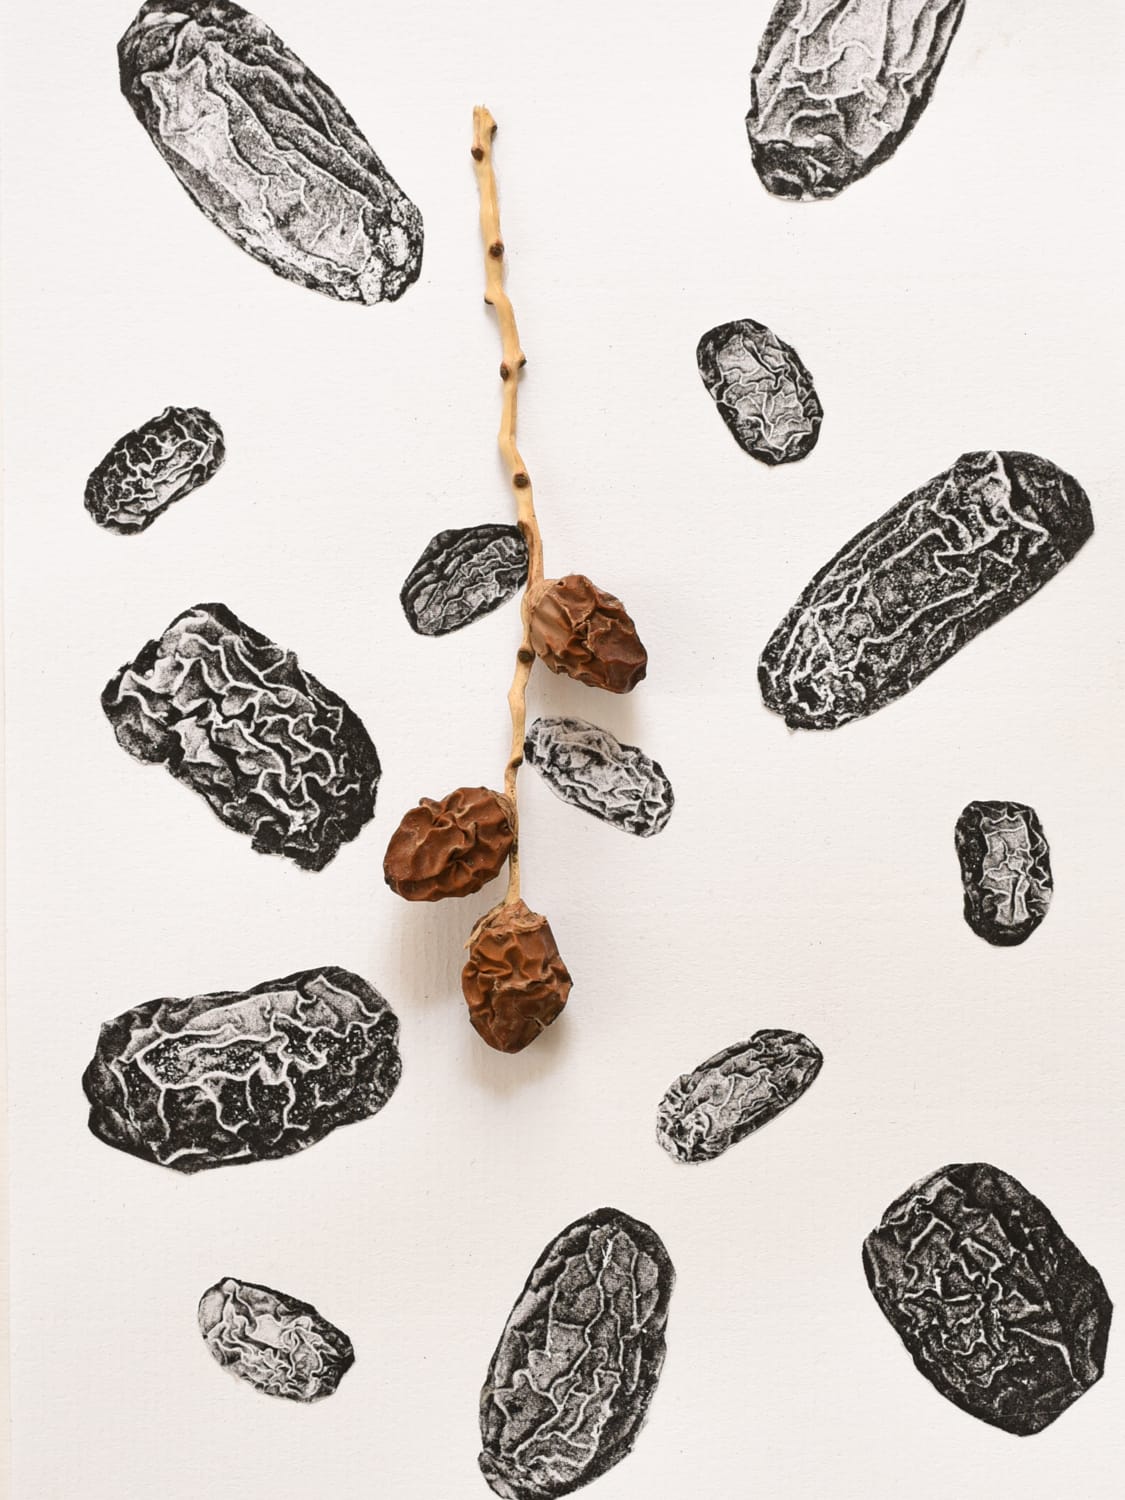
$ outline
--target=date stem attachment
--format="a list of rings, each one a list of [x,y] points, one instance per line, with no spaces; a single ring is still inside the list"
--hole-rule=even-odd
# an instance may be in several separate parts
[[[530,477],[516,444],[519,381],[527,361],[520,343],[513,306],[504,286],[505,249],[500,226],[499,203],[491,148],[498,126],[487,107],[476,106],[473,113],[473,143],[471,151],[480,199],[480,221],[485,267],[485,301],[495,309],[502,341],[502,411],[497,443],[509,474],[517,511],[517,522],[527,546],[529,562],[527,583],[521,604],[522,636],[508,698],[512,727],[511,749],[504,776],[504,792],[511,804],[514,835],[509,861],[509,881],[505,905],[520,899],[520,876],[517,777],[522,761],[526,722],[526,689],[536,654],[531,646],[529,597],[532,589],[543,579],[543,554]]]

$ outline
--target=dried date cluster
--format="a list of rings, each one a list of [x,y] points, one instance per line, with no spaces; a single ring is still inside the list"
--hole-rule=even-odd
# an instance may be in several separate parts
[[[543,736],[525,736],[527,682],[537,659],[552,672],[619,695],[630,692],[647,674],[647,654],[632,619],[620,600],[577,572],[549,580],[543,576],[542,546],[528,475],[515,444],[516,395],[524,363],[509,299],[502,289],[503,254],[491,153],[495,124],[485,110],[475,112],[472,155],[477,169],[486,253],[486,300],[497,308],[503,342],[504,405],[500,439],[517,505],[517,527],[489,524],[441,532],[431,540],[406,579],[400,597],[408,622],[418,635],[445,635],[493,611],[523,584],[522,633],[509,700],[513,737],[502,790],[461,786],[438,801],[425,798],[402,818],[387,847],[383,872],[389,888],[408,901],[431,901],[474,894],[509,866],[508,895],[474,926],[461,982],[472,1026],[491,1047],[509,1053],[522,1050],[556,1019],[566,1003],[572,984],[546,917],[530,910],[520,897],[517,774],[525,756],[534,759],[559,795],[610,823],[643,835],[659,831],[672,809],[671,789],[658,766],[635,747],[620,745],[612,735],[582,721],[557,721],[570,727],[565,748],[554,754]]]

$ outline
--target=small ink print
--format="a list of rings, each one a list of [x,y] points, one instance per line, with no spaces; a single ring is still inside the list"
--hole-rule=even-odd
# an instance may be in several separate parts
[[[229,1371],[266,1395],[307,1403],[331,1396],[354,1361],[354,1349],[348,1336],[320,1315],[316,1308],[285,1293],[227,1276],[204,1293],[198,1308],[199,1330],[212,1356]]]
[[[674,799],[671,785],[661,766],[637,747],[620,743],[609,731],[576,717],[548,717],[535,720],[524,741],[524,757],[563,802],[593,815],[604,822],[640,837],[649,837],[663,830],[672,814]]]
[[[424,231],[420,213],[400,189],[338,98],[264,22],[229,0],[146,0],[118,45],[121,90],[159,152],[202,212],[238,245],[282,277],[343,301],[370,304],[397,299],[420,275]]]
[[[490,1365],[480,1399],[481,1469],[491,1489],[505,1500],[554,1500],[591,1482],[629,1455],[646,1418],[664,1363],[667,1314],[676,1274],[660,1237],[647,1225],[613,1208],[602,1208],[570,1224],[544,1249],[507,1321]]]
[[[225,825],[249,836],[256,851],[290,857],[301,869],[320,870],[372,819],[381,769],[376,750],[361,721],[348,704],[301,667],[295,656],[247,625],[222,604],[199,604],[179,615],[105,686],[101,703],[120,745],[138,760],[164,764],[170,773],[204,798]]]
[[[777,0],[761,42],[752,77],[752,100],[746,123],[755,169],[767,190],[778,197],[808,201],[831,198],[894,155],[928,104],[964,11],[964,0]]]
[[[875,712],[910,691],[975,637],[1033,595],[1069,562],[1094,532],[1089,500],[1079,484],[1050,461],[1029,454],[991,451],[963,454],[953,466],[904,498],[845,545],[815,576],[779,625],[761,655],[758,674],[764,704],[794,729],[828,730]]]
[[[89,476],[85,492],[85,507],[98,525],[126,536],[144,531],[172,504],[193,492],[213,477],[225,459],[225,438],[217,422],[205,409],[170,407],[118,440]]]
[[[1102,1377],[1113,1307],[1101,1278],[1059,1226],[1044,1204],[1007,1172],[980,1162],[946,1166],[925,1177],[892,1203],[863,1245],[863,1262],[869,1288],[919,1370],[941,1395],[969,1414],[1014,1435],[1031,1435],[1048,1426]]]
[[[246,990],[151,1000],[103,1024],[95,1053],[81,1081],[90,1106],[89,1128],[99,1140],[124,1152],[184,1173],[287,1157],[316,1144],[338,1127],[369,1118],[380,1111],[394,1093],[401,1075],[397,1016],[373,987],[345,968],[323,967],[299,972]]]
[[[657,1139],[662,1148],[678,1162],[699,1163],[716,1158],[794,1104],[814,1082],[824,1062],[820,1050],[802,1033],[778,1029],[757,1031],[750,1039],[727,1047],[675,1081],[661,1100],[657,1116]]]
[[[704,385],[740,449],[770,466],[803,460],[816,446],[824,413],[810,373],[795,350],[764,325],[746,318],[714,327],[702,336],[697,347],[697,364]]]
[[[460,629],[497,609],[525,586],[528,569],[527,545],[517,525],[486,524],[467,528],[442,531],[429,542],[404,582],[399,598],[408,622],[416,633],[427,636],[441,636]]]
[[[1045,919],[1054,892],[1049,847],[1035,809],[1021,803],[1004,801],[971,802],[959,816],[955,830],[955,843],[961,869],[965,921],[974,933],[995,946],[1013,946],[1024,943]]]

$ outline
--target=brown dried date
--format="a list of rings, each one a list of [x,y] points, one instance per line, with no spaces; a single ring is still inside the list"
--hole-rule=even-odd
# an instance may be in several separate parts
[[[511,804],[505,796],[483,787],[459,788],[439,801],[423,798],[418,806],[405,814],[389,843],[384,860],[384,878],[395,894],[412,901],[430,901],[473,894],[499,875],[511,850],[514,836]]]
[[[489,1046],[506,1053],[517,1053],[533,1041],[560,1015],[573,985],[546,917],[531,911],[521,899],[492,909],[475,927],[468,943],[469,956],[462,973],[462,987],[472,1025]]]
[[[586,576],[573,574],[537,585],[529,594],[530,639],[535,652],[552,672],[570,677],[585,684],[617,693],[628,693],[646,676],[647,654],[637,634],[636,627],[619,599],[600,590]]]

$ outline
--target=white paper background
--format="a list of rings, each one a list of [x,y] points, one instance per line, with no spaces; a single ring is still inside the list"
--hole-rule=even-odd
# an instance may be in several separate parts
[[[968,1419],[918,1376],[865,1288],[859,1246],[889,1200],[948,1161],[993,1160],[1041,1195],[1120,1299],[1125,1293],[1122,1168],[1121,411],[1119,202],[1122,33],[1116,0],[972,0],[931,107],[899,155],[832,204],[773,202],[755,180],[742,123],[767,1],[534,5],[270,0],[264,17],[339,92],[426,218],[424,274],[399,304],[362,310],[292,287],[239,253],[195,211],[118,95],[115,49],[130,3],[12,6],[6,22],[5,426],[10,835],[10,1002],[15,1500],[279,1500],[358,1493],[431,1500],[487,1494],[475,1468],[477,1391],[504,1319],[542,1245],[580,1212],[612,1203],[656,1226],[678,1267],[665,1373],[635,1454],[597,1484],[599,1498],[713,1495],[891,1497],[1118,1495],[1124,1454],[1120,1328],[1104,1381],[1043,1435],[1020,1441]],[[530,771],[522,779],[526,898],[549,916],[576,983],[565,1018],[522,1056],[489,1053],[468,1027],[457,981],[463,936],[494,894],[423,910],[395,901],[380,877],[385,839],[418,796],[497,779],[505,756],[515,607],[444,641],[413,636],[396,598],[405,573],[436,530],[510,516],[495,440],[499,346],[483,288],[469,147],[471,105],[493,108],[510,286],[529,358],[520,437],[536,486],[550,572],[587,571],[627,601],[651,653],[650,678],[626,701],[534,674],[533,711],[588,715],[658,756],[676,784],[676,813],[659,839],[636,841],[565,808]],[[1076,474],[1091,495],[1098,533],[1056,582],[899,705],[833,735],[793,736],[761,707],[753,668],[769,632],[815,569],[861,526],[968,448],[1037,450]],[[88,1134],[79,1080],[103,1019],[153,996],[240,987],[323,962],[353,967],[385,992],[401,1018],[405,1078],[385,1113],[287,1161],[184,1179],[109,1150]],[[376,821],[320,875],[257,855],[171,778],[122,754],[98,706],[101,685],[182,608],[221,599],[351,702],[385,762]],[[804,1029],[826,1054],[821,1080],[792,1113],[706,1169],[677,1168],[653,1143],[654,1106],[673,1076],[762,1025]],[[199,1292],[227,1273],[292,1290],[350,1332],[358,1360],[335,1398],[309,1410],[264,1399],[215,1368],[194,1329]],[[693,349],[703,330],[738,315],[760,318],[799,348],[828,413],[810,460],[771,472],[739,453],[699,384]],[[224,424],[230,454],[219,477],[134,540],[99,532],[81,507],[85,475],[115,438],[169,403],[206,405]],[[964,802],[981,796],[1033,802],[1050,837],[1057,888],[1049,920],[1025,948],[993,951],[964,927],[951,828]]]

